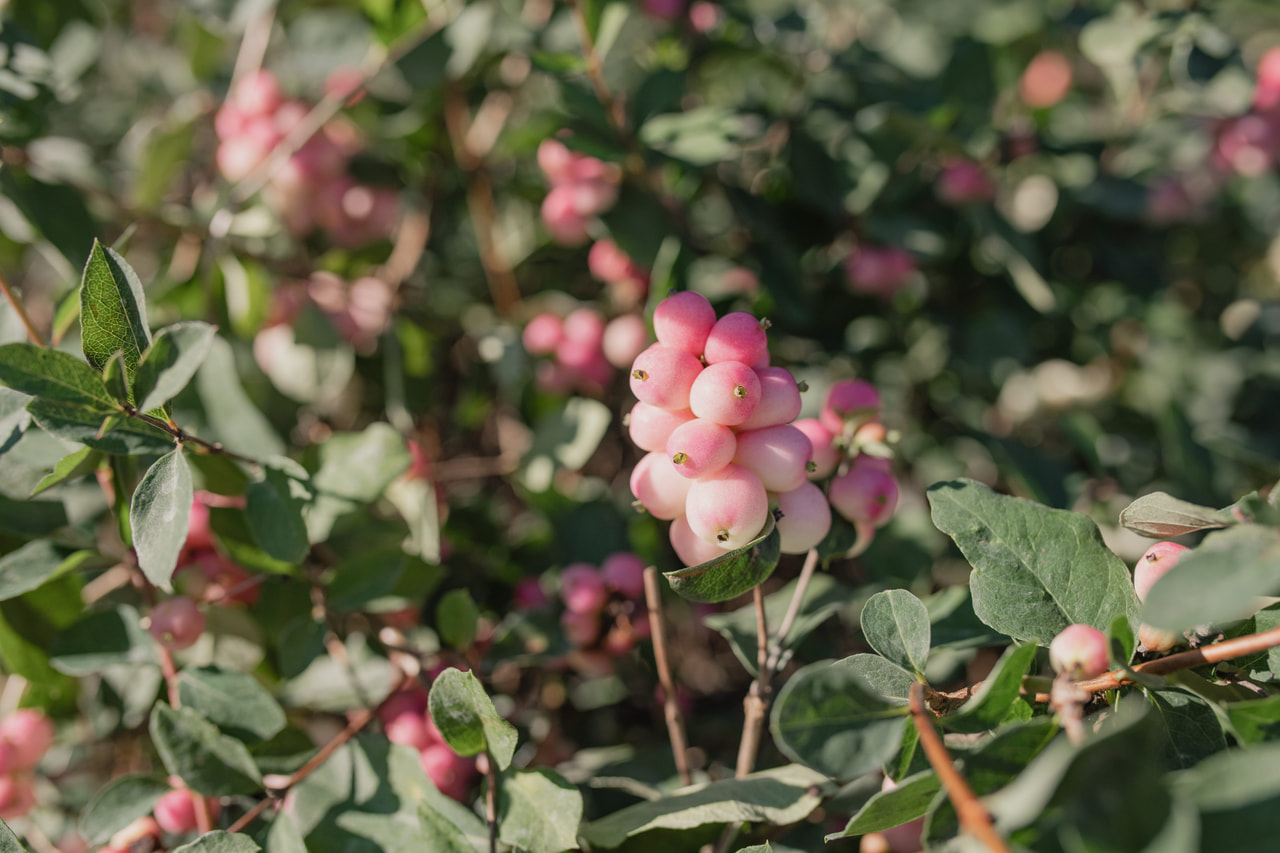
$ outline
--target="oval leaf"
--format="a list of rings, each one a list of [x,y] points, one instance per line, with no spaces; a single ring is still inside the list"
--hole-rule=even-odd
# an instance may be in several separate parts
[[[148,470],[134,492],[130,508],[130,525],[139,566],[153,584],[168,589],[179,555],[186,540],[193,497],[191,473],[180,447],[156,461]]]
[[[459,755],[470,756],[487,750],[502,771],[509,767],[517,741],[517,730],[498,714],[492,702],[473,673],[447,668],[433,683],[429,696],[429,711],[432,720],[449,746]]]
[[[875,793],[850,820],[843,831],[826,837],[826,841],[880,831],[901,825],[925,815],[942,785],[934,771],[924,771],[902,781],[895,789]]]
[[[753,588],[772,574],[780,558],[780,537],[774,519],[770,516],[760,536],[746,545],[707,562],[664,574],[674,591],[687,600],[703,603],[716,603],[729,600]]]
[[[224,731],[246,742],[254,742],[269,739],[284,729],[287,721],[283,710],[267,690],[251,674],[209,666],[183,670],[178,679],[179,694],[182,704],[197,711]]]
[[[190,788],[204,795],[217,797],[253,794],[262,788],[262,778],[247,749],[240,741],[223,734],[197,711],[186,708],[173,708],[165,704],[157,704],[151,716],[150,733],[157,751],[167,771],[182,778]]]
[[[137,364],[142,354],[152,343],[147,323],[145,298],[142,286],[135,272],[119,254],[95,240],[82,276],[80,292],[81,306],[82,348],[89,364],[101,371],[114,353],[122,351],[128,380],[132,382]]]
[[[1036,646],[1029,643],[1007,649],[977,692],[956,711],[941,718],[942,725],[950,730],[962,732],[981,732],[997,728],[1006,718],[1010,708],[1019,698],[1023,678],[1036,656]]]
[[[101,377],[93,368],[71,354],[26,343],[11,343],[0,346],[0,382],[12,389],[40,399],[113,410],[116,405]]]
[[[878,653],[898,666],[923,674],[930,647],[931,629],[928,611],[923,603],[907,590],[895,589],[877,593],[867,600],[861,615],[861,626],[868,644]]]
[[[89,842],[102,845],[114,834],[135,820],[150,813],[157,800],[172,788],[167,781],[149,775],[130,775],[115,779],[99,790],[85,808],[81,818],[81,832]]]
[[[1204,529],[1226,527],[1235,523],[1226,513],[1212,508],[1196,505],[1174,497],[1164,492],[1155,492],[1138,498],[1121,511],[1119,518],[1122,525],[1142,535],[1157,538],[1169,538]]]
[[[577,833],[583,810],[583,798],[578,789],[553,770],[542,768],[526,771],[516,771],[503,777],[499,789],[499,840],[517,849],[537,853],[560,853],[577,848]]]
[[[163,405],[186,387],[209,353],[216,331],[215,327],[203,322],[184,322],[165,327],[158,332],[154,341],[138,362],[134,383],[134,394],[138,400],[137,409],[148,412]]]

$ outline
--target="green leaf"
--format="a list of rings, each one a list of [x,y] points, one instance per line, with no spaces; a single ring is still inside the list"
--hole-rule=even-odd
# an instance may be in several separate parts
[[[183,706],[197,711],[223,731],[249,743],[270,739],[284,729],[287,721],[283,709],[257,679],[247,673],[215,666],[183,669],[178,678],[179,696]]]
[[[1036,645],[1025,644],[1007,649],[986,678],[977,692],[955,711],[942,717],[941,722],[944,727],[953,731],[973,733],[996,729],[1006,718],[1012,705],[1019,700],[1022,680],[1036,657]]]
[[[280,694],[285,707],[302,707],[338,713],[380,702],[389,692],[394,669],[386,658],[373,654],[363,636],[352,633],[345,642],[346,660],[342,662],[326,653],[314,658],[301,673],[284,685]],[[282,665],[287,662],[286,670],[296,669],[308,653],[324,651],[323,640],[325,626],[308,618],[282,633]]]
[[[250,483],[245,492],[247,521],[254,540],[269,557],[289,563],[300,563],[310,548],[302,512],[310,496],[306,483],[305,470],[284,470],[269,462],[264,464],[264,478]]]
[[[900,704],[888,702],[877,694],[846,661],[824,661],[807,666],[792,675],[778,695],[771,713],[770,730],[778,748],[789,758],[814,768],[833,778],[850,779],[877,769],[897,752],[908,711]]]
[[[1120,513],[1119,520],[1122,525],[1142,535],[1157,538],[1170,538],[1205,529],[1231,526],[1234,522],[1229,515],[1219,510],[1196,505],[1174,497],[1164,492],[1154,492],[1139,498],[1131,503]]]
[[[30,495],[33,497],[57,485],[90,473],[96,469],[101,459],[101,454],[90,447],[82,447],[59,460],[51,473],[42,478]]]
[[[467,589],[454,589],[444,594],[437,605],[436,618],[436,626],[443,641],[453,648],[462,650],[470,647],[475,637],[480,612]]]
[[[187,537],[193,494],[191,474],[181,448],[177,448],[159,459],[149,468],[134,492],[130,507],[130,524],[139,567],[153,584],[168,590],[181,551]]]
[[[98,673],[107,668],[122,664],[155,663],[154,640],[142,629],[139,614],[132,606],[121,605],[113,609],[91,613],[58,634],[49,648],[50,664],[58,671],[71,676],[82,676]]]
[[[114,779],[96,793],[86,806],[81,816],[80,829],[85,838],[93,844],[104,844],[114,834],[138,818],[150,814],[156,801],[172,788],[167,781],[150,775],[130,775]]]
[[[131,384],[128,377],[122,349],[113,354],[107,361],[102,370],[102,380],[108,391],[115,401],[122,404],[132,404],[134,399]]]
[[[499,716],[492,702],[473,673],[447,668],[433,683],[429,696],[429,709],[431,717],[446,743],[459,755],[471,756],[487,750],[500,770],[505,770],[510,764],[517,742],[517,732],[513,726]]]
[[[81,322],[83,351],[91,367],[102,370],[113,354],[122,350],[128,379],[132,384],[135,370],[142,353],[152,344],[147,322],[145,297],[141,283],[132,268],[118,253],[95,240],[81,279]]]
[[[74,404],[105,410],[119,409],[99,374],[89,365],[72,355],[55,349],[38,347],[27,343],[12,343],[0,346],[0,382],[15,390],[43,400]]]
[[[1273,695],[1265,698],[1228,704],[1223,706],[1237,739],[1246,744],[1280,740],[1280,695]]]
[[[952,537],[974,568],[970,580],[974,611],[990,627],[1017,640],[1046,644],[1070,623],[1085,623],[1106,632],[1116,616],[1124,615],[1135,621],[1138,603],[1126,565],[1104,545],[1096,525],[1083,514],[1049,508],[1024,499],[1000,495],[974,481],[960,480],[935,484],[927,490],[935,526]]]
[[[1142,621],[1164,630],[1181,631],[1205,624],[1217,624],[1246,618],[1260,607],[1255,597],[1274,595],[1280,591],[1280,530],[1259,525],[1243,525],[1231,529],[1210,533],[1193,552],[1183,555],[1174,567],[1158,580],[1148,593],[1142,613]]]
[[[237,833],[230,833],[220,830],[214,830],[203,835],[191,842],[174,849],[172,853],[259,853],[261,847],[248,835]]]
[[[138,400],[137,409],[148,412],[163,405],[185,388],[207,357],[216,333],[215,327],[204,322],[184,322],[168,326],[159,331],[151,345],[141,356],[138,362],[134,382],[134,392]]]
[[[411,466],[412,460],[403,437],[388,423],[373,423],[362,432],[336,434],[319,447],[319,465],[310,482],[316,498],[308,509],[306,520],[310,542],[320,542],[326,539],[338,517],[379,498],[391,483]]]
[[[1209,702],[1186,691],[1170,689],[1148,691],[1149,698],[1166,736],[1164,753],[1169,767],[1182,769],[1193,767],[1206,758],[1227,748],[1227,743],[1217,712]]]
[[[286,448],[270,423],[246,393],[240,381],[231,344],[224,338],[214,336],[204,363],[196,373],[195,382],[211,435],[227,448],[235,452],[261,459],[284,454]]]
[[[0,558],[0,601],[8,600],[36,588],[57,575],[66,562],[66,554],[47,539],[36,539]]]
[[[820,774],[799,765],[788,765],[751,774],[741,779],[730,779],[682,789],[658,800],[638,803],[584,825],[579,833],[593,845],[605,848],[617,848],[628,838],[655,829],[685,830],[710,824],[734,823],[746,821],[785,825],[804,820],[821,802],[829,781]]]
[[[664,573],[673,590],[682,597],[693,602],[716,603],[729,600],[757,586],[772,574],[780,558],[780,536],[774,518],[770,515],[762,532],[757,538],[742,547],[699,565]]]
[[[843,607],[849,596],[849,591],[826,574],[815,574],[807,587],[800,610],[785,641],[787,647],[795,648],[815,629]],[[749,604],[731,612],[711,614],[704,618],[704,624],[721,634],[728,642],[745,669],[754,676],[757,664],[757,620],[754,605]],[[766,625],[780,625],[793,596],[798,581],[792,580],[785,586],[765,597]]]
[[[35,398],[26,408],[41,429],[62,440],[85,445],[109,454],[124,455],[162,454],[173,448],[173,439],[162,432],[134,418],[128,418],[103,435],[102,428],[105,420],[120,415],[119,411],[102,408],[90,408],[80,405]]]
[[[271,825],[265,840],[266,849],[267,853],[308,853],[303,837],[292,814],[285,810],[279,810],[271,821]],[[465,853],[474,853],[471,849]]]
[[[475,853],[476,848],[471,845],[462,831],[442,814],[434,810],[428,802],[424,801],[418,804],[418,813],[423,835],[422,840],[424,848],[439,853]]]
[[[918,598],[906,590],[896,589],[877,593],[868,599],[861,613],[861,626],[868,644],[881,655],[895,664],[918,674],[923,673],[929,652],[931,627],[927,608]]]
[[[198,711],[184,707],[175,709],[164,703],[158,703],[151,714],[150,732],[153,743],[167,771],[182,778],[190,788],[204,795],[217,797],[253,794],[262,789],[262,778],[245,745],[235,738],[220,733],[214,724],[204,719]]]
[[[583,811],[583,799],[578,789],[553,770],[540,768],[526,771],[514,771],[503,775],[498,790],[498,814],[499,840],[518,849],[536,853],[560,853],[578,848],[577,833]]]
[[[933,771],[924,771],[900,782],[895,789],[879,792],[873,795],[850,820],[842,832],[826,836],[828,842],[837,838],[856,836],[891,828],[923,816],[928,810],[941,786],[941,782]]]
[[[876,654],[861,653],[842,659],[839,663],[863,678],[871,689],[883,698],[891,700],[896,704],[908,702],[910,688],[917,681],[917,677],[911,672]]]
[[[328,593],[326,601],[331,608],[340,611],[356,611],[362,609],[371,602],[389,595],[394,591],[406,568],[407,559],[402,550],[395,548],[363,553],[345,561],[335,568],[333,577],[327,585]]]
[[[27,848],[23,846],[6,823],[0,819],[0,853],[27,853]]]
[[[1195,767],[1174,777],[1174,790],[1189,799],[1200,812],[1202,839],[1212,842],[1212,847],[1202,844],[1201,849],[1207,853],[1252,853],[1267,843],[1262,840],[1280,837],[1280,743],[1263,743],[1245,749],[1228,751],[1209,757]]]

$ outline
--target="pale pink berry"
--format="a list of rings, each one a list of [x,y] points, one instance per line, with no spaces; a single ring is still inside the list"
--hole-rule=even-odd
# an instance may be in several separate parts
[[[819,544],[830,530],[832,519],[829,503],[826,496],[816,484],[806,481],[792,490],[777,494],[777,501],[781,516],[777,523],[781,538],[781,552],[791,554],[802,554]]]
[[[599,348],[602,342],[605,328],[605,320],[594,308],[582,307],[572,311],[564,318],[563,331],[565,338]]]
[[[198,499],[193,499],[188,522],[188,533],[184,548],[189,551],[213,548],[215,543],[210,524],[209,506]]]
[[[570,247],[584,245],[589,239],[587,218],[576,211],[574,192],[572,186],[563,185],[552,188],[544,199],[541,209],[541,217],[554,243]]]
[[[1215,160],[1245,177],[1255,177],[1265,173],[1275,165],[1278,147],[1280,147],[1280,128],[1269,117],[1257,114],[1247,114],[1231,121],[1221,129],[1215,150]]]
[[[1139,600],[1144,601],[1155,582],[1171,569],[1190,549],[1186,546],[1170,541],[1162,541],[1154,544],[1144,553],[1135,566],[1133,576],[1135,591]]]
[[[915,269],[915,262],[911,255],[898,247],[863,246],[854,251],[846,260],[845,269],[848,285],[852,291],[885,298],[890,297],[906,284]]]
[[[690,527],[695,534],[725,550],[731,550],[744,546],[757,537],[767,521],[769,511],[767,493],[760,479],[754,472],[737,465],[730,464],[718,472],[691,484],[686,501],[686,514]]]
[[[642,7],[646,13],[655,18],[665,21],[673,21],[680,17],[684,12],[687,0],[642,0]]]
[[[533,610],[547,605],[550,601],[538,578],[530,577],[521,579],[516,585],[513,594],[513,602],[516,610]]]
[[[562,185],[556,189],[568,189],[571,194],[573,208],[580,216],[589,218],[604,212],[613,206],[618,196],[618,188],[615,182],[603,177],[593,177],[586,179],[577,179],[570,183]],[[577,165],[589,163],[604,165],[593,158],[588,158]]]
[[[688,409],[673,411],[654,406],[640,401],[632,408],[628,420],[628,428],[631,439],[641,450],[665,452],[668,438],[677,427],[694,419],[694,415]]]
[[[1050,662],[1055,671],[1074,680],[1083,680],[1096,677],[1109,670],[1109,653],[1107,636],[1091,625],[1076,623],[1065,628],[1054,638],[1049,647]]]
[[[1280,104],[1280,47],[1273,47],[1264,53],[1257,66],[1257,85],[1255,90],[1253,103],[1256,109],[1264,111],[1272,109]]]
[[[1139,626],[1137,638],[1145,650],[1149,652],[1162,652],[1169,651],[1184,640],[1184,636],[1178,633],[1157,628],[1144,623]]]
[[[722,16],[720,7],[714,3],[701,0],[690,5],[688,17],[690,25],[695,32],[706,33],[715,28]]]
[[[632,365],[630,376],[630,387],[637,399],[658,407],[675,411],[691,408],[690,394],[695,382],[704,371],[702,365],[695,356],[685,351],[658,343],[651,345],[638,356]],[[758,398],[758,379],[756,379],[756,395]]]
[[[856,464],[845,473],[834,478],[829,487],[829,499],[832,506],[848,520],[856,524],[869,524],[879,528],[891,519],[896,508],[899,496],[898,484],[892,474],[875,466]]]
[[[723,556],[724,552],[719,546],[700,537],[693,532],[686,517],[682,515],[674,520],[669,527],[669,539],[677,556],[685,566],[695,566]]]
[[[230,181],[240,181],[251,173],[269,154],[272,146],[263,144],[257,140],[243,135],[222,140],[216,151],[215,158],[219,171]]]
[[[324,84],[325,96],[344,101],[346,106],[351,106],[361,101],[365,94],[362,88],[364,84],[364,76],[359,68],[350,65],[346,65],[335,68],[327,75]]]
[[[759,404],[749,417],[737,426],[741,431],[782,424],[788,424],[795,420],[802,407],[799,385],[789,370],[779,367],[763,367],[755,369],[761,385],[761,395]]]
[[[816,418],[805,418],[794,421],[793,425],[809,438],[813,451],[811,461],[811,469],[808,475],[811,479],[822,479],[835,472],[842,458],[842,453],[834,444],[835,435]]]
[[[420,750],[434,742],[434,738],[427,724],[427,720],[424,712],[408,709],[384,722],[384,732],[391,743],[407,745]]]
[[[728,427],[702,418],[696,418],[675,428],[668,440],[665,450],[678,472],[687,478],[698,479],[716,472],[733,460],[737,442],[734,431]]]
[[[603,282],[609,283],[644,277],[644,273],[614,241],[608,238],[597,240],[588,252],[588,269],[592,276]]]
[[[849,422],[859,423],[876,419],[880,413],[881,401],[879,393],[872,384],[861,380],[848,379],[835,382],[829,390],[819,415],[819,420],[823,426],[835,435],[841,434]]]
[[[152,611],[148,631],[156,641],[172,651],[176,651],[188,648],[198,640],[205,628],[205,618],[191,598],[185,597],[176,597],[160,602]]]
[[[563,143],[555,139],[546,139],[539,145],[536,156],[539,166],[553,183],[558,183],[568,179],[570,168],[575,156]]]
[[[476,776],[475,760],[456,755],[446,744],[435,744],[420,752],[420,761],[425,773],[439,791],[456,800],[461,801],[465,799],[472,780]]]
[[[584,563],[576,563],[565,567],[560,576],[560,595],[569,611],[582,614],[596,614],[602,609],[608,598],[608,591],[604,579],[594,566]]]
[[[561,614],[561,625],[567,640],[570,644],[579,647],[587,647],[593,645],[599,637],[600,627],[600,618],[598,612],[583,613],[567,610]]]
[[[378,709],[378,717],[385,727],[389,722],[405,714],[415,714],[420,717],[427,713],[428,697],[426,693],[418,689],[401,691],[393,694],[385,700]]]
[[[268,116],[275,112],[283,100],[281,88],[274,74],[264,69],[244,76],[237,81],[231,90],[229,99],[244,113],[250,116]]]
[[[705,296],[692,291],[682,291],[668,296],[655,307],[653,321],[655,335],[660,343],[683,350],[696,356],[703,354],[708,335],[716,322],[715,310]]]
[[[636,639],[632,631],[630,620],[623,620],[613,624],[607,631],[600,642],[601,649],[606,653],[615,657],[627,654],[635,647]]]
[[[651,452],[638,461],[632,472],[630,486],[632,493],[643,507],[654,517],[661,520],[672,520],[684,514],[687,497],[692,481],[682,476],[664,452]]]
[[[30,778],[23,776],[11,776],[0,776],[0,818],[7,820],[12,820],[26,815],[35,804],[35,792]]]
[[[601,344],[604,355],[609,364],[618,369],[628,369],[641,352],[648,347],[650,342],[648,329],[642,317],[637,314],[623,314],[610,321],[606,326]]]
[[[1045,108],[1053,106],[1063,99],[1069,91],[1072,83],[1073,73],[1068,57],[1057,51],[1045,50],[1036,55],[1024,70],[1019,82],[1019,91],[1023,101],[1032,108]]]
[[[556,359],[565,366],[581,373],[587,372],[595,362],[602,361],[603,357],[598,342],[594,343],[580,339],[574,339],[566,336],[557,346],[555,352]]]
[[[650,638],[652,634],[652,630],[647,611],[637,610],[631,614],[630,621],[632,634],[636,640],[645,640]]]
[[[629,599],[641,601],[644,597],[644,573],[646,566],[645,561],[632,552],[617,552],[606,557],[601,564],[600,571],[608,586]]]
[[[767,491],[774,492],[791,491],[807,481],[807,466],[812,456],[812,446],[807,436],[791,424],[781,424],[754,430],[740,431],[737,436],[737,448],[732,461],[755,472],[759,476]]]
[[[958,159],[947,163],[942,167],[935,184],[935,191],[941,201],[950,205],[959,206],[990,201],[994,197],[996,188],[994,182],[980,165],[969,159]]]
[[[756,371],[743,362],[725,361],[709,365],[696,376],[689,393],[689,407],[697,417],[706,419],[728,426],[736,426],[747,420],[759,405],[761,393],[761,383]]]
[[[711,365],[720,362],[739,362],[749,365],[753,365],[765,358],[768,354],[766,324],[751,314],[744,312],[732,312],[720,318],[709,331],[703,352],[706,362]]]
[[[239,136],[244,132],[247,124],[248,118],[237,105],[231,102],[225,102],[215,115],[215,133],[220,140],[228,139]]]
[[[180,835],[193,831],[197,826],[197,808],[193,792],[184,788],[178,788],[170,791],[161,796],[153,808],[153,815],[160,828],[169,834]]]
[[[13,750],[9,757],[13,769],[24,770],[34,768],[40,761],[53,742],[55,733],[53,723],[43,712],[32,708],[23,708],[15,711],[0,721],[0,742],[12,745]]]

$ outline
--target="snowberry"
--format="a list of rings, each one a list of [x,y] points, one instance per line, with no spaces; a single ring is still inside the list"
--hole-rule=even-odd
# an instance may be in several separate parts
[[[536,156],[539,166],[553,183],[559,183],[569,179],[569,171],[575,156],[563,143],[555,139],[545,139],[539,145]]]
[[[716,322],[715,310],[705,296],[692,291],[684,291],[670,295],[655,307],[653,318],[654,333],[660,343],[680,349],[697,356],[703,353],[709,333]]]
[[[153,807],[153,815],[160,828],[169,834],[180,835],[196,830],[197,825],[197,805],[194,799],[196,795],[188,789],[180,788],[169,791],[160,797]]]
[[[389,722],[405,714],[415,714],[419,716],[424,716],[427,710],[428,698],[426,693],[420,690],[403,690],[388,697],[378,709],[378,717],[385,727]]]
[[[759,477],[753,471],[731,463],[711,476],[692,482],[686,501],[686,517],[694,533],[726,550],[742,547],[757,537],[767,521],[769,511],[767,493]]]
[[[567,610],[561,614],[561,625],[569,644],[579,647],[587,647],[595,643],[599,636],[600,628],[599,614],[596,612],[586,613]]]
[[[995,195],[995,185],[984,169],[972,160],[958,159],[945,164],[939,174],[934,188],[940,200],[947,204],[957,206],[990,201]]]
[[[704,418],[728,426],[739,425],[748,419],[759,404],[761,395],[760,380],[756,372],[745,363],[734,361],[723,361],[709,365],[696,376],[689,391],[689,407],[697,417]]]
[[[878,416],[881,405],[880,395],[872,384],[862,380],[847,379],[835,382],[829,390],[819,415],[820,423],[836,436],[843,432],[847,423],[851,421],[869,421]]]
[[[657,407],[640,401],[634,405],[628,417],[628,430],[633,443],[642,450],[665,452],[668,438],[677,427],[694,419],[692,412],[688,409],[673,411]]]
[[[1162,541],[1154,544],[1144,553],[1135,566],[1133,577],[1135,591],[1139,600],[1144,601],[1155,582],[1172,568],[1190,549],[1186,546],[1170,541]]]
[[[791,554],[801,554],[820,543],[830,530],[832,518],[827,497],[815,483],[805,481],[792,490],[778,493],[776,497],[781,516],[777,524],[781,537],[781,552]]]
[[[176,597],[158,603],[152,611],[148,630],[155,640],[173,652],[188,648],[196,642],[205,629],[205,618],[191,598],[185,597]]]
[[[1047,50],[1037,54],[1024,70],[1019,82],[1019,91],[1023,101],[1033,108],[1045,108],[1053,106],[1064,98],[1071,88],[1073,72],[1069,61],[1065,55],[1057,51]]]
[[[1102,632],[1090,625],[1078,623],[1066,627],[1054,638],[1049,647],[1050,662],[1055,671],[1074,680],[1081,680],[1093,678],[1107,671],[1109,667],[1108,639]]]
[[[0,744],[10,746],[12,750],[7,750],[10,769],[27,770],[35,767],[53,743],[54,735],[54,726],[47,716],[37,709],[24,708],[15,711],[0,721]]]
[[[600,571],[608,586],[629,599],[641,601],[644,597],[644,573],[646,566],[645,561],[636,554],[629,552],[617,552],[606,557],[601,564]]]
[[[897,247],[863,246],[854,251],[846,260],[844,266],[847,282],[852,291],[885,298],[890,297],[906,284],[915,269],[915,261],[909,253]]]
[[[428,747],[420,752],[420,762],[426,774],[438,790],[456,800],[463,800],[476,773],[475,760],[458,756],[446,744],[440,743]]]
[[[427,723],[427,718],[423,712],[412,709],[407,709],[384,722],[383,727],[388,740],[394,743],[407,745],[420,750],[428,746],[436,740]]]
[[[842,454],[834,444],[835,435],[816,418],[805,418],[794,421],[793,425],[809,438],[813,451],[811,460],[812,468],[809,472],[810,479],[822,479],[834,472],[842,459]]]
[[[1271,110],[1280,104],[1280,47],[1273,47],[1264,53],[1257,66],[1257,84],[1254,95],[1254,108],[1261,110]]]
[[[623,250],[612,239],[601,239],[594,242],[588,253],[588,269],[592,276],[604,282],[609,283],[646,278],[645,274]]]
[[[671,544],[677,556],[685,566],[699,565],[724,555],[724,551],[716,544],[700,537],[692,530],[686,517],[682,515],[671,523],[668,533]]]
[[[684,514],[688,492],[693,482],[681,475],[665,452],[651,452],[639,460],[633,470],[630,479],[630,487],[633,495],[648,512],[657,519],[672,520]]]
[[[543,589],[538,578],[531,577],[522,579],[516,584],[513,594],[514,607],[518,610],[532,610],[547,605],[550,600]]]
[[[738,443],[734,431],[728,427],[703,418],[695,418],[675,428],[668,439],[665,450],[678,472],[684,476],[694,480],[716,473],[734,459]]]
[[[881,527],[891,519],[898,502],[899,490],[896,480],[891,473],[873,464],[856,464],[845,473],[834,478],[829,485],[829,498],[831,505],[847,519],[856,524],[861,523]]]
[[[269,116],[279,108],[283,100],[283,95],[277,79],[270,71],[260,70],[241,77],[232,88],[229,99],[245,114],[251,116]]]
[[[794,377],[789,370],[779,367],[764,367],[755,369],[761,385],[760,403],[748,418],[737,426],[740,430],[748,430],[781,424],[790,424],[798,415],[802,407],[802,402],[799,388]]]
[[[732,462],[754,471],[760,478],[766,489],[773,492],[791,491],[806,481],[808,464],[812,456],[812,445],[807,436],[791,424],[782,424],[759,429],[739,432],[737,438],[737,450]]]
[[[720,318],[711,328],[704,347],[704,358],[709,365],[721,362],[740,362],[752,366],[767,356],[767,343],[766,324],[748,312],[732,312]]]
[[[576,208],[573,188],[567,184],[552,188],[544,199],[541,208],[542,219],[553,241],[561,245],[572,247],[585,244],[589,239],[586,217],[579,213]]]
[[[690,408],[690,393],[697,379],[704,373],[702,365],[695,356],[683,350],[657,343],[650,346],[638,356],[632,366],[630,377],[630,387],[637,399],[665,409],[678,410]],[[758,396],[758,378],[756,381],[756,396]]]
[[[649,344],[648,330],[643,318],[636,314],[623,314],[610,321],[605,327],[601,347],[604,355],[609,364],[620,369],[627,369]]]
[[[1139,626],[1137,638],[1145,650],[1149,652],[1161,652],[1168,651],[1184,640],[1183,635],[1173,632],[1157,628],[1144,623]]]
[[[568,610],[576,613],[589,614],[598,613],[607,601],[608,593],[605,581],[595,567],[585,563],[576,563],[568,566],[561,572],[560,579],[561,588],[560,595]]]

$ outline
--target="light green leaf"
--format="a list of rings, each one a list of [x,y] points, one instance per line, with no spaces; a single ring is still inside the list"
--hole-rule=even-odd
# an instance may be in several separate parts
[[[556,853],[577,848],[577,833],[583,811],[582,796],[578,789],[553,770],[541,768],[527,771],[514,771],[502,776],[499,787],[499,840],[516,848],[534,853]]]
[[[855,674],[862,677],[874,692],[896,704],[908,702],[910,688],[918,680],[913,673],[876,654],[861,653],[845,658],[838,662],[842,666],[846,667]]]
[[[184,322],[165,327],[157,333],[153,342],[139,359],[134,379],[134,393],[139,401],[136,407],[142,411],[149,411],[163,405],[185,388],[207,357],[216,333],[216,328],[204,322]]]
[[[492,702],[473,673],[452,669],[447,669],[434,680],[429,696],[429,711],[432,719],[447,744],[459,755],[471,756],[487,750],[500,770],[505,770],[510,764],[517,742],[517,732],[513,726],[499,716]]]
[[[151,715],[150,733],[157,752],[169,773],[180,776],[190,788],[207,796],[232,796],[256,793],[262,789],[262,778],[245,745],[235,738],[220,733],[214,724],[204,719],[198,711],[187,708],[174,708],[159,702]]]
[[[104,844],[114,834],[138,818],[150,814],[156,801],[172,788],[167,781],[150,775],[128,775],[113,780],[97,792],[84,809],[80,821],[81,834],[92,844]]]
[[[90,473],[96,469],[101,457],[100,453],[89,447],[82,447],[59,460],[51,473],[45,476],[32,491],[31,496],[33,497],[57,485]]]
[[[0,558],[0,601],[8,600],[38,587],[58,574],[66,559],[65,553],[47,539],[36,539]]]
[[[923,816],[928,810],[941,786],[941,782],[932,770],[922,772],[900,782],[895,789],[879,792],[873,795],[850,820],[842,832],[826,836],[828,842],[838,838],[856,836],[891,828]]]
[[[1201,839],[1212,840],[1212,846],[1202,845],[1203,853],[1253,853],[1266,846],[1266,841],[1280,836],[1280,743],[1271,742],[1225,752],[1209,757],[1195,767],[1174,776],[1174,790],[1189,800],[1200,813]]]
[[[221,830],[214,830],[203,835],[191,842],[174,849],[173,853],[258,853],[262,848],[248,835],[237,833],[232,834]]]
[[[1126,565],[1104,545],[1098,527],[1083,514],[1052,509],[1028,500],[998,494],[982,484],[967,479],[935,484],[927,490],[934,524],[952,537],[974,568],[970,580],[974,611],[984,623],[1014,639],[1046,644],[1071,623],[1089,624],[1105,632],[1119,614],[1136,621],[1137,601]]]
[[[1213,754],[1226,750],[1227,742],[1217,713],[1212,705],[1204,699],[1181,689],[1147,691],[1153,707],[1166,736],[1164,753],[1169,766],[1179,768],[1191,768]]]
[[[940,719],[943,726],[953,731],[973,733],[996,729],[1006,718],[1010,708],[1019,698],[1023,678],[1036,656],[1036,647],[1030,643],[1007,649],[977,692],[955,711]]]
[[[177,448],[159,459],[149,468],[136,488],[131,502],[129,515],[134,547],[137,553],[139,567],[153,584],[168,589],[187,535],[193,494],[191,474],[181,448]]]
[[[1262,606],[1256,598],[1280,593],[1280,530],[1260,525],[1242,525],[1227,530],[1210,533],[1195,550],[1182,556],[1174,567],[1157,581],[1148,593],[1142,613],[1142,621],[1164,630],[1181,631],[1205,624],[1217,624],[1246,618]]]
[[[37,398],[106,410],[119,409],[99,374],[89,365],[69,353],[25,343],[13,343],[0,346],[0,382],[12,389]]]
[[[174,447],[173,438],[135,418],[128,418],[114,426],[109,432],[101,433],[105,419],[119,416],[119,410],[103,408],[92,408],[81,405],[36,398],[28,405],[27,410],[42,429],[62,440],[85,445],[109,454],[124,455],[163,454]]]
[[[741,547],[698,565],[664,573],[673,590],[682,597],[693,602],[716,603],[730,600],[760,584],[772,574],[780,559],[780,536],[774,518],[770,515],[763,530],[757,538]]]
[[[279,810],[273,819],[265,840],[265,847],[266,853],[308,853],[304,840],[291,813],[285,810]],[[470,849],[465,853],[473,853]]]
[[[1273,695],[1265,698],[1238,702],[1225,705],[1223,709],[1226,713],[1234,733],[1240,742],[1248,744],[1280,740],[1280,695]]]
[[[249,743],[269,739],[284,729],[287,721],[284,711],[268,691],[251,674],[215,666],[183,669],[178,678],[179,694],[182,704],[199,712],[223,731]]]
[[[231,344],[224,338],[215,336],[203,364],[196,373],[195,383],[211,434],[228,449],[259,459],[283,455],[287,449],[270,423],[246,393],[240,381]]]
[[[872,648],[894,664],[917,673],[923,673],[930,648],[930,621],[926,606],[907,590],[895,589],[877,593],[868,599],[861,613],[861,626],[867,641]]]
[[[81,280],[81,312],[82,348],[91,367],[102,370],[112,355],[122,350],[128,378],[132,382],[138,361],[151,342],[146,316],[145,297],[141,283],[132,268],[118,253],[95,240]]]
[[[450,590],[442,596],[437,606],[436,619],[436,627],[445,643],[456,649],[467,649],[475,638],[479,616],[479,610],[466,588]]]
[[[433,809],[428,802],[424,801],[418,804],[418,814],[422,829],[424,849],[428,849],[437,853],[475,853],[475,848],[467,840],[463,832],[443,815]]]
[[[0,820],[0,853],[27,853],[26,849],[3,820]]]

